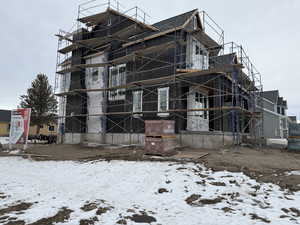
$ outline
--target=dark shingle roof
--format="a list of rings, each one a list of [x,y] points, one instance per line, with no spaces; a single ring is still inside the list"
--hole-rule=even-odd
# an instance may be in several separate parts
[[[197,11],[197,9],[195,9],[193,10],[179,15],[163,20],[153,24],[151,25],[159,29],[159,31],[148,31],[138,35],[137,34],[133,40],[138,40],[136,39],[144,38],[151,35],[160,33],[170,29],[184,25],[185,22],[191,17],[193,13]]]
[[[265,91],[262,93],[263,97],[270,101],[274,103],[277,103],[279,96],[279,91],[277,90],[274,90],[270,91]]]
[[[11,118],[11,111],[9,110],[0,110],[0,122],[10,122]]]
[[[154,24],[151,25],[161,30],[160,31],[160,32],[177,27],[184,25],[184,23],[198,10],[196,9],[193,10],[179,15],[178,15],[161,21]]]

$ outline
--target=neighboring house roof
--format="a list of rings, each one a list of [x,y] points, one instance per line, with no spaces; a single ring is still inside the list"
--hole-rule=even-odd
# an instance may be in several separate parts
[[[276,104],[277,104],[277,103],[279,96],[279,91],[277,90],[273,90],[271,91],[264,91],[262,94],[263,97],[272,102]]]
[[[0,110],[0,122],[8,122],[8,124],[11,120],[11,111],[9,110]]]

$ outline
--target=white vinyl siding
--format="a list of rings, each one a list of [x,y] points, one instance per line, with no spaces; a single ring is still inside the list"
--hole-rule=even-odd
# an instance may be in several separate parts
[[[165,112],[169,110],[169,87],[164,87],[166,88],[159,88],[158,91],[158,116],[170,116],[168,115],[170,114]]]

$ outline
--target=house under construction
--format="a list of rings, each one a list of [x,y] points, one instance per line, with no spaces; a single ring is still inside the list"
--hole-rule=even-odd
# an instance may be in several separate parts
[[[94,0],[79,5],[75,32],[59,31],[58,37],[57,71],[55,82],[56,95],[59,99],[59,122],[61,142],[66,143],[94,142],[116,144],[143,144],[145,120],[174,120],[178,143],[197,147],[214,148],[224,145],[239,144],[244,136],[260,138],[262,134],[262,115],[260,105],[262,88],[260,75],[241,46],[234,43],[224,43],[224,31],[206,12],[195,10],[152,24],[148,23],[148,15],[137,7],[124,11],[122,5],[115,1],[101,2]]]

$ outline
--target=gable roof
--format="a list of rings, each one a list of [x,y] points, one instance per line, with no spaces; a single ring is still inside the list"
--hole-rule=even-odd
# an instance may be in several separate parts
[[[158,22],[151,25],[159,29],[160,32],[177,27],[182,26],[185,24],[188,19],[190,19],[193,14],[199,10],[195,9],[188,12],[172,17]]]
[[[175,16],[158,22],[151,25],[152,26],[158,29],[158,31],[147,31],[134,37],[131,42],[124,44],[123,47],[129,46],[136,43],[142,42],[142,41],[163,35],[167,33],[182,29],[183,29],[188,21],[192,16],[197,14],[198,10],[199,9],[194,9],[194,10]]]
[[[11,111],[9,110],[0,110],[0,122],[8,122],[8,124],[11,120]]]
[[[279,91],[277,90],[274,90],[270,91],[264,91],[262,94],[263,97],[270,101],[274,103],[277,103],[279,96]]]

